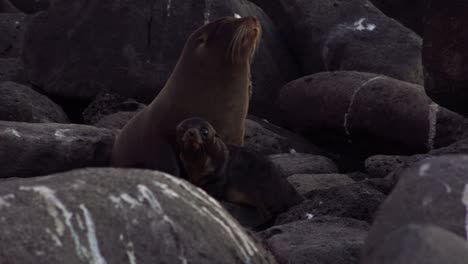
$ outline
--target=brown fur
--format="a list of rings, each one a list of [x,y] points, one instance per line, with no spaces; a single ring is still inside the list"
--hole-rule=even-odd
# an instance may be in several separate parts
[[[134,117],[122,130],[115,141],[111,161],[111,166],[124,167],[134,167],[160,170],[177,175],[178,171],[174,149],[175,140],[174,129],[179,122],[191,116],[202,116],[213,125],[226,142],[237,145],[243,145],[245,120],[248,110],[250,63],[256,48],[260,32],[260,25],[255,17],[248,17],[240,19],[227,17],[212,22],[196,30],[187,41],[177,64],[165,86],[151,104]]]
[[[187,179],[213,196],[218,199],[241,204],[249,205],[257,208],[262,215],[268,218],[304,200],[289,183],[271,161],[255,152],[249,151],[239,146],[227,145],[217,135],[215,130],[207,121],[200,118],[191,118],[181,122],[177,128],[177,138],[179,155],[186,171]],[[203,129],[209,131],[203,137]]]

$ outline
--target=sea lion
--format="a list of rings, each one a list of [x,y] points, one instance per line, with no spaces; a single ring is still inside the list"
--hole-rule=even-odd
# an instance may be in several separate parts
[[[176,127],[177,141],[177,150],[188,180],[195,185],[203,189],[216,199],[253,206],[258,209],[262,216],[269,218],[304,200],[289,183],[276,166],[266,157],[242,147],[233,145],[226,145],[211,124],[202,118],[194,117],[183,121]]]
[[[133,167],[160,170],[174,175],[178,175],[178,166],[174,152],[175,140],[174,128],[183,120],[192,116],[202,116],[210,122],[227,143],[238,145],[243,145],[246,114],[248,113],[250,64],[256,49],[261,29],[259,22],[255,17],[236,18],[232,17],[224,17],[203,26],[190,35],[179,59],[170,77],[163,88],[150,105],[129,121],[116,138],[111,157],[111,166],[120,167]]]

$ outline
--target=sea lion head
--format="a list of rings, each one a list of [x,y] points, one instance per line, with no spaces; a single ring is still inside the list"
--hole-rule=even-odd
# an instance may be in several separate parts
[[[251,16],[243,18],[225,17],[216,20],[201,27],[191,34],[186,43],[183,57],[189,57],[191,62],[196,62],[199,67],[225,67],[229,65],[245,65],[245,63],[250,63],[257,47],[261,32],[261,26],[257,18]]]
[[[177,141],[180,151],[186,154],[194,156],[197,155],[203,155],[210,146],[215,143],[215,141],[218,136],[215,130],[209,122],[201,118],[197,117],[194,117],[183,120],[176,128]]]

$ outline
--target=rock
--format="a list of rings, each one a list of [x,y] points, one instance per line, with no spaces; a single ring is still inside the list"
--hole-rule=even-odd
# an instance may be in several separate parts
[[[113,129],[122,129],[133,116],[134,116],[139,112],[118,112],[104,117],[95,123],[94,122],[93,126],[102,128]]]
[[[184,181],[159,172],[139,170],[95,169],[86,169],[32,179],[25,179],[3,182],[0,186],[0,197],[2,197],[2,215],[0,229],[2,239],[2,248],[0,258],[6,263],[134,263],[185,263],[189,261],[195,263],[275,263],[274,259],[262,246],[255,242],[221,206],[203,192]]]
[[[337,173],[339,172],[337,166],[333,162],[333,161],[323,156],[314,155],[299,153],[294,153],[290,154],[286,153],[284,154],[277,154],[269,156],[272,161],[277,165],[285,176],[288,177],[295,174],[322,174]]]
[[[41,124],[35,124],[14,122],[0,121],[0,165],[0,178],[15,177],[29,177],[42,175],[69,170],[75,168],[107,166],[111,151],[115,134],[110,130],[81,125],[47,123]]]
[[[369,174],[368,176],[366,173],[359,171],[353,171],[355,172],[350,172],[345,174],[349,176],[349,177],[355,181],[361,181],[369,178]]]
[[[398,156],[380,155],[376,155],[368,158],[365,162],[366,171],[371,178],[383,178],[396,169],[404,164],[406,156]]]
[[[258,234],[265,240],[268,247],[276,257],[279,263],[312,264],[324,264],[328,263],[339,264],[357,264],[359,252],[364,242],[368,227],[366,223],[352,219],[330,217],[316,218],[272,227]]]
[[[464,1],[455,1],[448,6],[445,1],[435,0],[431,0],[426,2],[427,10],[424,34],[424,44],[422,53],[425,76],[425,87],[428,94],[434,101],[447,108],[467,116],[468,114],[468,106],[466,106],[466,100],[468,100],[468,68],[466,64],[468,60],[468,30],[465,26],[468,21],[468,17],[465,15],[468,11],[468,4]]]
[[[397,20],[397,21],[401,23],[415,32],[420,36],[422,36],[424,32],[424,26],[425,6],[426,0],[415,0],[411,1],[397,0],[370,0],[374,5],[386,15]]]
[[[13,81],[23,83],[25,83],[26,77],[25,73],[24,72],[24,68],[19,58],[0,58],[0,82],[5,81]]]
[[[255,117],[250,115],[246,121],[245,128],[245,139],[244,146],[249,149],[259,152],[266,155],[275,154],[296,152],[314,154],[326,154],[322,150],[315,146],[305,139],[300,136],[266,121],[266,120]]]
[[[0,0],[0,13],[15,13],[20,12],[7,0]]]
[[[378,154],[399,155],[423,153],[435,148],[443,147],[460,139],[467,126],[464,117],[441,107],[430,100],[425,93],[422,86],[399,81],[391,78],[367,73],[351,72],[326,72],[303,77],[288,84],[282,88],[280,98],[280,106],[285,115],[285,126],[313,141],[328,145],[333,145],[345,150],[350,148],[349,142],[362,152],[367,152],[368,156]]]
[[[425,225],[412,225],[410,224],[399,229],[386,236],[377,246],[378,248],[374,251],[372,255],[363,256],[361,264],[412,264],[416,263],[433,264],[447,263],[456,264],[464,264],[468,258],[468,245],[466,241],[450,232],[435,226]]]
[[[275,224],[283,224],[306,219],[311,217],[324,216],[331,216],[351,218],[371,223],[375,213],[386,197],[385,195],[366,182],[360,182],[343,186],[320,190],[314,190],[304,195],[309,200],[292,208],[286,212],[277,217]]]
[[[69,98],[93,99],[103,88],[148,104],[164,85],[175,65],[185,42],[190,33],[206,22],[224,16],[237,14],[241,16],[254,15],[258,17],[263,27],[262,40],[252,67],[253,96],[251,106],[251,112],[275,115],[269,108],[275,109],[277,104],[271,102],[276,99],[278,90],[287,82],[299,76],[287,50],[280,39],[273,24],[260,8],[247,1],[231,0],[212,0],[204,2],[199,0],[146,1],[116,2],[112,0],[75,1],[65,0],[57,0],[48,10],[35,16],[28,30],[24,58],[25,66],[32,83],[43,88],[48,93]]]
[[[47,0],[10,0],[11,4],[13,4],[16,8],[25,13],[31,14],[36,13],[40,11],[46,10],[49,6],[51,1]]]
[[[350,177],[344,174],[296,174],[288,177],[287,179],[296,189],[300,194],[305,194],[311,191],[316,190],[327,189],[332,188],[350,184],[355,182]]]
[[[68,118],[62,109],[47,97],[26,86],[11,82],[0,82],[0,120],[11,121],[35,123],[68,123]]]
[[[0,14],[0,58],[12,58],[20,56],[22,51],[24,38],[24,33],[27,21],[27,16],[18,12],[13,14]]]
[[[96,123],[106,116],[120,112],[136,112],[142,110],[146,105],[139,103],[135,100],[124,97],[117,94],[107,93],[103,93],[98,95],[94,101],[84,110],[83,115],[83,119],[85,123],[91,125]]]
[[[291,47],[297,60],[301,63],[304,73],[309,74],[325,71],[357,71],[381,74],[412,83],[423,84],[423,73],[421,61],[421,55],[422,41],[420,37],[394,20],[386,16],[366,0],[339,1],[331,0],[280,0],[286,16],[276,18],[281,25],[280,29],[289,41]]]
[[[466,219],[468,204],[468,155],[449,155],[425,159],[403,171],[399,181],[392,193],[379,209],[367,241],[364,255],[373,255],[384,237],[388,236],[393,232],[404,226],[412,224],[421,225],[434,225],[448,230],[462,237],[466,237]]]

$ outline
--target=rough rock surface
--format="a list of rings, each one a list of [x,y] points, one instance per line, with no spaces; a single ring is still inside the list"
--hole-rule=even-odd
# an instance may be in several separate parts
[[[386,196],[376,189],[366,181],[333,188],[320,190],[314,190],[304,195],[308,200],[292,208],[286,212],[277,217],[275,224],[283,224],[306,219],[313,217],[330,215],[332,216],[352,218],[364,221],[371,223],[377,210],[386,197]]]
[[[22,83],[25,82],[26,78],[24,71],[24,68],[19,58],[0,58],[0,82],[5,81],[13,81]]]
[[[429,96],[436,102],[447,108],[467,116],[468,114],[468,106],[465,104],[468,99],[468,68],[465,63],[468,59],[468,51],[466,48],[468,44],[468,29],[466,25],[468,21],[466,14],[468,11],[468,4],[464,1],[454,1],[451,5],[441,0],[426,1],[427,9],[427,14],[424,35],[423,60],[425,76],[425,87]]]
[[[363,256],[361,264],[413,264],[417,263],[432,264],[450,263],[453,264],[464,264],[468,258],[468,243],[463,239],[445,230],[435,226],[425,225],[422,226],[410,224],[399,229],[384,237],[378,245],[378,249],[371,255]]]
[[[57,105],[47,97],[35,91],[29,87],[12,82],[0,82],[0,120],[35,123],[67,123],[68,119],[61,107]]]
[[[354,72],[325,72],[303,77],[288,84],[281,89],[280,106],[285,115],[285,125],[314,142],[323,142],[323,144],[336,144],[343,148],[343,144],[350,143],[373,154],[409,154],[422,153],[435,148],[443,147],[460,139],[466,129],[466,121],[463,117],[436,104],[426,95],[422,86],[400,81],[384,76],[366,73]]]
[[[328,263],[339,264],[357,264],[359,252],[364,242],[368,227],[366,223],[352,219],[329,217],[311,219],[272,227],[258,234],[264,239],[267,246],[276,257],[279,263],[312,264],[324,264]]]
[[[333,161],[323,156],[307,154],[299,153],[286,154],[277,154],[269,156],[272,161],[277,165],[284,175],[286,177],[296,174],[316,174],[337,173],[339,172],[337,167]]]
[[[420,37],[396,21],[386,16],[366,0],[337,1],[333,0],[281,0],[282,7],[285,15],[276,18],[277,23],[281,23],[280,29],[287,38],[294,54],[301,64],[304,73],[309,74],[324,71],[335,71],[339,70],[369,72],[386,75],[404,81],[421,84],[423,83],[423,73],[421,59],[422,41]]]
[[[0,58],[9,58],[16,57],[20,56],[23,47],[23,43],[24,33],[27,21],[27,16],[18,12],[13,14],[0,14]]]
[[[27,177],[38,176],[77,168],[103,166],[107,166],[115,134],[110,130],[81,125],[48,123],[40,124],[34,124],[15,122],[0,121],[0,178],[15,177]]]
[[[31,81],[49,93],[66,97],[91,99],[104,89],[108,88],[123,95],[147,103],[151,101],[163,86],[176,63],[187,37],[197,28],[207,22],[223,16],[233,16],[237,14],[241,16],[256,15],[260,20],[263,30],[261,43],[252,68],[253,101],[251,107],[254,112],[270,113],[269,108],[275,108],[272,103],[282,85],[298,76],[287,50],[282,43],[271,21],[260,8],[247,1],[230,0],[226,1],[218,0],[203,1],[193,0],[149,1],[127,2],[108,0],[78,1],[58,0],[48,10],[35,16],[27,33],[24,60]]]
[[[365,162],[366,171],[371,178],[383,178],[396,169],[405,164],[406,156],[400,156],[378,155],[369,157]]]
[[[216,202],[200,190],[185,182],[161,173],[141,170],[95,169],[86,169],[32,179],[26,179],[3,182],[0,188],[2,214],[0,232],[2,239],[9,243],[3,243],[0,252],[0,259],[6,263],[101,263],[214,263],[275,263],[271,255],[245,232],[235,220]]]
[[[405,225],[414,224],[418,225],[425,224],[438,226],[465,238],[467,233],[466,226],[466,219],[468,208],[468,155],[449,155],[438,157],[429,158],[415,164],[401,173],[399,182],[387,200],[383,203],[378,212],[367,240],[364,255],[373,255],[383,238]]]
[[[327,189],[341,186],[350,184],[355,182],[348,175],[342,174],[296,174],[288,177],[287,179],[296,189],[300,194],[305,194],[311,191],[316,190]]]

